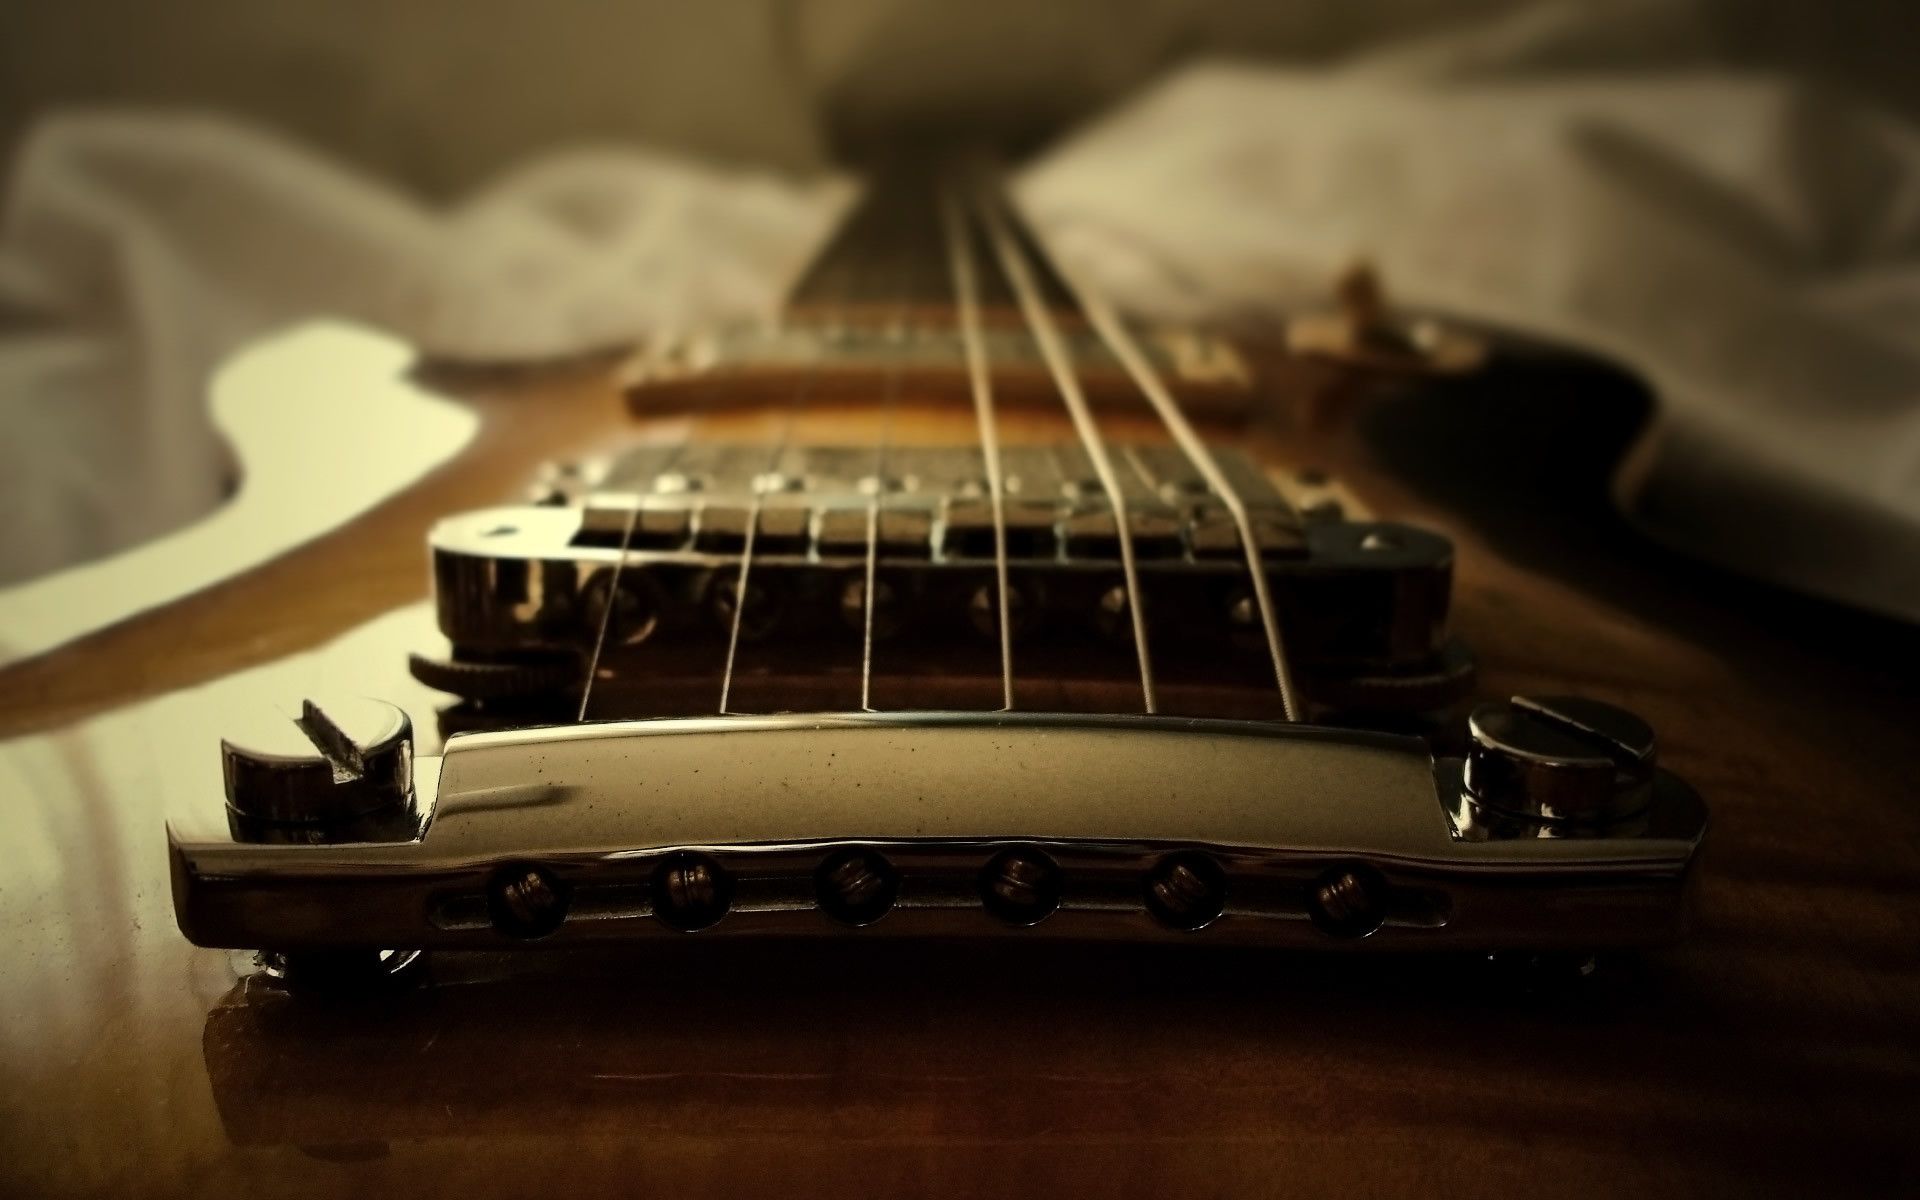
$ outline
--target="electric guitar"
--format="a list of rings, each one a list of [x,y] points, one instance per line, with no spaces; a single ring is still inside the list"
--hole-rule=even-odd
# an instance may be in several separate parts
[[[1838,723],[1859,746],[1898,726],[1849,676],[1751,619],[1706,632],[1684,605],[1627,610],[1556,580],[1378,465],[1408,452],[1388,431],[1543,394],[1614,398],[1632,390],[1606,366],[1485,330],[1390,319],[1370,302],[1269,338],[1141,326],[1053,261],[986,174],[883,177],[772,328],[721,330],[642,345],[633,354],[506,376],[421,365],[421,378],[473,403],[484,429],[460,461],[339,532],[266,567],[12,670],[3,719],[22,731],[269,660],[424,593],[438,631],[367,665],[368,679],[406,668],[439,699],[425,706],[329,695],[242,712],[197,754],[221,774],[160,830],[144,799],[103,792],[98,825],[146,835],[57,834],[50,860],[118,863],[111,919],[94,927],[57,884],[17,900],[15,1025],[55,1034],[13,1046],[8,1106],[37,1092],[87,1154],[30,1118],[6,1168],[42,1190],[183,1191],[294,1180],[303,1192],[404,1186],[432,1193],[873,1185],[938,1172],[976,1187],[1334,1188],[1445,1180],[1450,1191],[1505,1191],[1522,1177],[1588,1193],[1668,1184],[1809,1187],[1847,1165],[1869,1183],[1907,1174],[1919,994],[1898,904],[1919,832],[1885,761],[1820,746]],[[96,970],[71,987],[28,948],[52,926]],[[134,1074],[151,1104],[129,1106],[108,1081]],[[1824,713],[1770,685],[1785,673]],[[110,1036],[64,1038],[76,1015]]]

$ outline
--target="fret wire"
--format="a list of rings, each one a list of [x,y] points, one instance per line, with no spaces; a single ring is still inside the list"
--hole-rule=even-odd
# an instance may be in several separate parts
[[[1157,706],[1142,594],[1139,586],[1128,508],[1116,474],[1072,364],[1070,354],[1045,307],[1022,250],[1016,242],[986,177],[980,178],[974,199],[1001,267],[1013,287],[1021,309],[1060,392],[1112,508],[1140,670],[1144,709],[1147,714],[1157,713]]]
[[[972,238],[966,228],[965,217],[948,184],[943,184],[940,194],[940,208],[972,396],[987,481],[994,536],[998,626],[1000,639],[1003,693],[1002,711],[1014,711],[1015,704],[1003,479],[990,370],[979,321],[978,294]]]
[[[1295,722],[1302,720],[1294,679],[1246,503],[1187,419],[1174,395],[1110,303],[1064,264],[1056,263],[1056,270],[1087,319],[1149,401],[1185,455],[1227,507],[1235,523],[1244,554],[1286,719]]]

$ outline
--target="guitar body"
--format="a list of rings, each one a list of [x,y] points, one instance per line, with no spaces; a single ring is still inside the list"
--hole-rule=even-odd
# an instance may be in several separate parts
[[[1878,673],[1859,624],[1809,635],[1810,613],[1783,601],[1740,603],[1731,584],[1686,571],[1623,538],[1565,525],[1566,554],[1525,522],[1489,520],[1498,481],[1441,487],[1446,464],[1411,471],[1389,415],[1418,397],[1381,400],[1354,422],[1302,422],[1284,387],[1221,419],[1194,417],[1211,442],[1230,442],[1277,476],[1323,471],[1356,508],[1442,531],[1455,542],[1452,628],[1476,651],[1479,695],[1578,692],[1635,709],[1660,731],[1662,762],[1688,778],[1714,808],[1689,938],[1583,980],[1462,959],[1041,943],[707,944],[459,958],[404,988],[297,996],[255,971],[249,956],[192,947],[176,930],[153,796],[101,787],[82,811],[38,812],[33,796],[8,797],[23,889],[2,874],[6,1047],[0,1073],[0,1178],[9,1194],[408,1194],[412,1196],[943,1192],[1017,1194],[1597,1194],[1912,1191],[1920,1104],[1920,807],[1912,802],[1914,699]],[[425,376],[478,413],[482,428],[466,455],[354,522],[265,566],[0,674],[0,729],[53,738],[123,706],[310,649],[427,592],[424,539],[447,514],[517,500],[545,463],[661,440],[758,443],[779,429],[797,445],[973,445],[976,413],[907,379],[884,414],[866,396],[836,392],[789,405],[629,407],[621,364],[601,360],[514,374]],[[998,433],[1008,446],[1072,443],[1075,427],[1056,404],[1004,407]],[[1100,432],[1113,444],[1166,439],[1151,411],[1101,407]],[[1618,377],[1590,369],[1557,378],[1618,397]],[[164,752],[212,757],[218,747],[196,742]],[[1528,451],[1549,465],[1567,448],[1539,443]]]

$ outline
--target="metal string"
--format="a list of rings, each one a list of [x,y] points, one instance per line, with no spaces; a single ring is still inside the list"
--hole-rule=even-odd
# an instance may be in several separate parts
[[[593,649],[588,665],[576,722],[585,721],[601,655],[609,632],[611,614],[617,603],[620,580],[630,548],[631,540],[637,521],[639,507],[636,503],[628,509],[619,556],[615,561],[605,599]]]
[[[1187,419],[1174,396],[1109,302],[1062,264],[1055,263],[1057,271],[1090,323],[1150,402],[1186,456],[1227,507],[1235,523],[1246,561],[1286,718],[1294,723],[1301,720],[1296,688],[1246,504]]]
[[[1015,708],[1003,478],[990,372],[979,320],[978,291],[971,237],[967,230],[964,215],[949,186],[941,187],[940,210],[957,306],[987,481],[994,530],[998,625],[1000,640],[1004,712]]]
[[[796,386],[791,404],[776,434],[765,468],[754,481],[753,497],[748,514],[739,570],[735,580],[734,605],[718,707],[718,714],[730,715],[729,705],[757,535],[766,494],[770,486],[780,481],[776,478],[777,468],[787,452],[793,431],[820,373],[821,356],[816,356],[807,366]],[[836,288],[837,296],[825,333],[830,341],[838,341],[844,334],[848,299],[855,293],[859,272],[849,270]]]
[[[589,660],[575,723],[585,722],[601,656],[609,633],[611,614],[618,599],[619,584],[630,549],[640,507],[636,498],[627,515],[619,555],[613,567],[593,649]],[[656,478],[678,463],[688,447],[688,441],[684,439],[672,447],[672,451],[655,473]]]
[[[770,476],[775,472],[786,450],[804,391],[803,387],[786,414],[775,438],[765,466],[753,482],[754,491],[748,513],[739,570],[735,579],[734,601],[723,677],[717,711],[724,715],[730,712],[729,701],[745,607],[759,521]]]
[[[998,196],[984,177],[975,191],[976,206],[1003,271],[1013,287],[1027,323],[1051,372],[1108,499],[1116,522],[1125,585],[1141,677],[1144,711],[1151,715],[1157,708],[1141,591],[1139,587],[1127,505],[1112,464],[1075,373],[1069,353],[1042,300],[1024,256],[1000,210]]]
[[[871,688],[876,577],[877,573],[877,541],[880,505],[880,489],[884,487],[887,440],[890,435],[891,395],[887,422],[883,427],[881,443],[876,452],[874,473],[875,491],[869,498],[867,517],[867,539],[863,591],[863,636],[861,674],[861,709],[868,712],[876,711],[871,702]]]
[[[897,354],[888,365],[883,386],[883,416],[873,471],[874,490],[869,498],[863,605],[863,637],[861,679],[861,709],[868,712],[876,711],[871,702],[871,695],[879,517],[887,483],[886,468],[891,445],[894,410],[902,373]],[[900,271],[902,299],[888,331],[889,340],[897,343],[904,340],[908,316],[913,304],[910,282],[915,274],[910,263]]]

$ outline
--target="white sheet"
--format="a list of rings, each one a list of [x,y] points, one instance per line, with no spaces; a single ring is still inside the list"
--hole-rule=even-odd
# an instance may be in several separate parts
[[[1652,532],[1688,551],[1766,578],[1920,620],[1920,219],[1920,134],[1887,118],[1779,80],[1689,76],[1548,78],[1440,70],[1441,54],[1332,73],[1294,73],[1220,65],[1183,72],[1054,151],[1022,181],[1021,196],[1060,254],[1133,306],[1190,315],[1325,303],[1331,277],[1359,254],[1375,262],[1401,299],[1536,332],[1613,357],[1650,380],[1669,421],[1628,504]]]
[[[11,520],[0,550],[0,585],[101,556],[174,530],[218,506],[235,470],[208,411],[207,377],[228,354],[275,329],[316,316],[346,318],[441,359],[531,361],[623,344],[645,330],[770,314],[852,192],[843,179],[794,180],[700,166],[637,150],[579,150],[536,160],[453,209],[436,210],[399,191],[245,124],[211,117],[149,113],[67,114],[43,120],[15,162],[0,233],[0,321],[0,391],[0,504]],[[423,452],[415,474],[437,460]],[[308,532],[290,528],[284,546]]]

